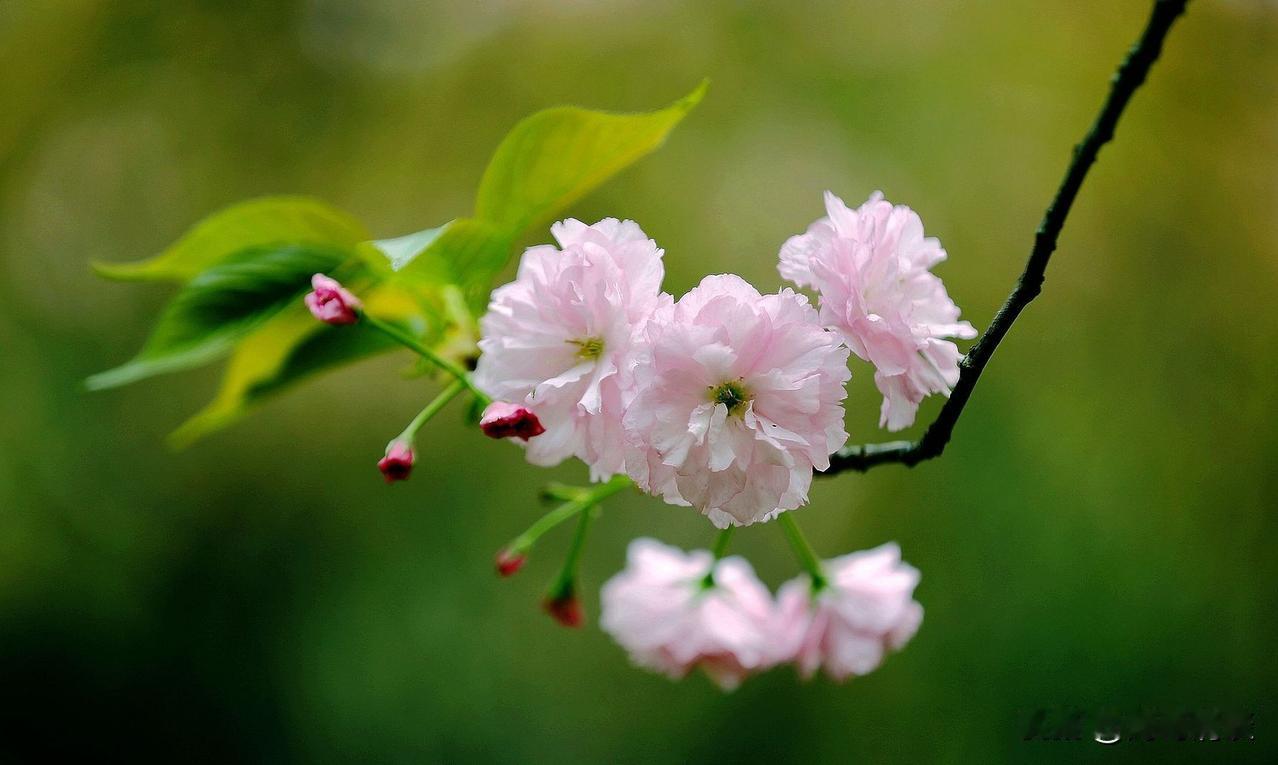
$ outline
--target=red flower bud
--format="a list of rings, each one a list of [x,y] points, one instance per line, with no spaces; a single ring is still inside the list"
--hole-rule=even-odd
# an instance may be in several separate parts
[[[515,553],[508,549],[502,549],[497,554],[495,560],[496,571],[503,577],[508,577],[513,575],[519,571],[526,561],[526,556],[521,553]]]
[[[314,317],[323,322],[333,325],[354,324],[358,319],[358,311],[361,307],[360,301],[337,281],[322,274],[315,274],[311,281],[313,290],[305,296],[304,302]]]
[[[411,446],[401,441],[395,441],[388,445],[385,456],[378,463],[378,467],[388,484],[408,479],[411,473],[415,458]]]
[[[495,401],[488,405],[481,416],[480,425],[484,433],[490,437],[498,439],[517,437],[527,439],[543,434],[545,430],[535,413],[524,406],[507,402]]]
[[[581,605],[575,594],[570,591],[563,594],[547,598],[543,603],[543,609],[562,625],[567,627],[578,628],[582,625],[584,617]]]

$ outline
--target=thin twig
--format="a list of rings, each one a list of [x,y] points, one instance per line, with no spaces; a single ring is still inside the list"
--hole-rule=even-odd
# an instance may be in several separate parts
[[[984,332],[960,363],[960,377],[937,417],[917,442],[906,441],[845,447],[831,457],[831,466],[823,475],[832,475],[847,471],[863,472],[877,465],[897,463],[911,467],[941,454],[950,440],[953,430],[981,374],[1021,311],[1040,293],[1046,268],[1076,196],[1101,147],[1113,137],[1115,126],[1132,96],[1144,81],[1150,69],[1160,54],[1164,40],[1174,22],[1184,11],[1188,0],[1155,0],[1150,18],[1141,36],[1113,77],[1111,90],[1098,116],[1082,142],[1076,145],[1071,163],[1036,233],[1034,244],[1026,266],[1014,289]]]

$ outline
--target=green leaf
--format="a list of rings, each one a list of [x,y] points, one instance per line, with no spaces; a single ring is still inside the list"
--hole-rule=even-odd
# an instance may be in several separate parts
[[[291,244],[325,245],[335,247],[351,247],[370,238],[363,226],[345,213],[318,200],[305,197],[280,196],[259,198],[237,204],[210,215],[191,229],[173,245],[154,258],[130,263],[93,263],[94,270],[104,277],[121,280],[167,280],[186,281],[205,269],[236,253],[252,247]]]
[[[434,243],[451,223],[451,221],[439,227],[427,229],[393,239],[378,240],[370,243],[389,261],[392,271],[400,271],[411,263]]]
[[[659,147],[671,130],[702,99],[709,82],[703,81],[695,90],[667,108],[648,113],[618,114],[592,111],[576,107],[556,107],[536,113],[516,125],[495,152],[481,180],[476,203],[476,217],[506,229],[515,238],[534,225],[548,221],[571,204],[638,159]]]
[[[263,321],[293,302],[298,302],[307,289],[310,277],[317,272],[331,273],[353,257],[349,250],[309,245],[251,247],[201,273],[184,286],[164,310],[141,352],[131,361],[120,367],[89,377],[87,387],[95,390],[120,386],[157,374],[182,370],[209,362],[229,352],[238,340]]]
[[[94,264],[100,275],[123,280],[173,280],[188,282],[163,313],[139,356],[124,366],[89,378],[90,388],[112,387],[155,374],[184,369],[230,354],[222,385],[213,401],[171,435],[174,445],[185,445],[232,422],[262,402],[313,374],[397,347],[367,326],[329,327],[314,320],[299,301],[311,273],[349,269],[339,276],[362,297],[370,314],[402,323],[427,344],[456,359],[473,355],[477,328],[473,317],[485,306],[493,276],[505,265],[520,237],[531,227],[557,216],[569,205],[659,145],[706,91],[704,84],[666,109],[644,114],[611,114],[570,107],[545,110],[520,122],[497,149],[485,173],[476,200],[476,215],[394,239],[373,240],[357,221],[320,201],[298,197],[275,197],[248,201],[209,216],[158,257],[131,264]]]
[[[364,325],[328,326],[316,321],[301,304],[279,312],[242,339],[229,360],[218,392],[210,403],[171,434],[170,443],[177,448],[182,448],[234,422],[271,397],[315,374],[399,347],[392,339]],[[385,320],[410,323],[422,311],[417,296],[393,286],[381,286],[368,291],[364,297],[365,309]]]
[[[703,82],[696,90],[663,110],[637,114],[614,114],[573,107],[557,107],[534,114],[516,125],[496,150],[484,174],[477,196],[475,217],[455,220],[441,226],[394,239],[371,242],[397,272],[405,277],[460,285],[469,303],[477,312],[485,306],[491,281],[511,257],[513,245],[527,228],[560,214],[567,206],[660,145],[671,130],[702,99],[708,83]]]

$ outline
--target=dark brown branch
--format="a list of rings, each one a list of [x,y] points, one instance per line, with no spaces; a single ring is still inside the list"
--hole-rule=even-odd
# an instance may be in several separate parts
[[[940,455],[950,440],[953,430],[986,365],[1020,313],[1040,293],[1046,268],[1077,193],[1103,145],[1111,139],[1121,114],[1159,56],[1165,38],[1173,24],[1184,11],[1188,0],[1155,0],[1150,18],[1143,33],[1113,77],[1111,90],[1097,118],[1082,142],[1076,145],[1071,163],[1038,229],[1028,262],[1015,287],[987,328],[961,362],[959,380],[935,420],[918,440],[845,447],[831,457],[831,467],[823,475],[832,475],[846,471],[865,471],[877,465],[895,463],[911,466]]]

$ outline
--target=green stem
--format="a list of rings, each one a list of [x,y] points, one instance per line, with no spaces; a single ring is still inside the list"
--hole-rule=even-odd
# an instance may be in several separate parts
[[[410,349],[449,374],[469,388],[478,399],[485,405],[491,402],[491,398],[475,386],[469,373],[455,363],[446,359],[411,336],[393,325],[376,318],[364,312],[361,318],[371,326]]]
[[[734,526],[729,526],[718,533],[712,550],[713,556],[716,562],[724,556],[728,547],[735,528]]]
[[[440,411],[454,398],[467,388],[462,380],[455,380],[425,407],[421,411],[408,425],[396,440],[402,441],[411,444],[415,441],[416,436],[421,427]]]
[[[556,579],[549,590],[549,594],[552,599],[568,597],[574,593],[577,573],[581,553],[584,548],[588,531],[596,517],[600,514],[600,508],[596,504],[581,512],[579,518],[574,537],[562,567]]]
[[[813,591],[819,590],[825,586],[826,580],[820,559],[806,539],[789,511],[778,516],[778,520],[797,558],[811,578]]]
[[[567,502],[579,500],[589,493],[589,488],[553,482],[543,487],[540,493],[542,499],[549,501]]]
[[[608,481],[591,487],[578,489],[579,494],[573,499],[553,509],[540,518],[508,545],[506,549],[512,553],[519,554],[526,552],[540,537],[551,529],[627,487],[633,485],[629,479],[623,476],[616,476]]]
[[[712,549],[713,563],[703,579],[702,584],[703,589],[708,589],[715,586],[714,573],[718,562],[725,554],[729,545],[735,527],[729,526],[718,533]]]

